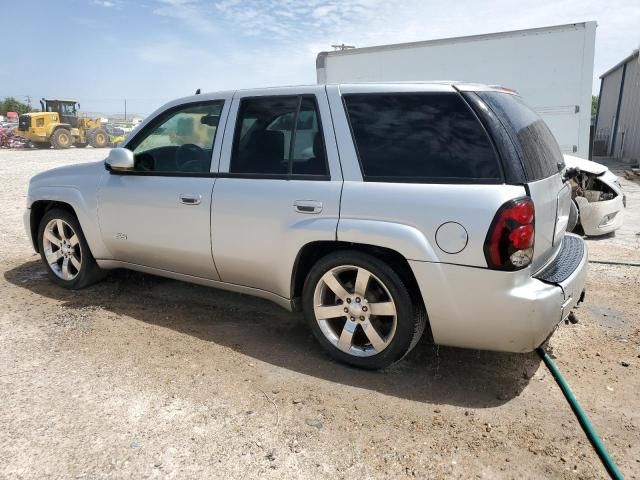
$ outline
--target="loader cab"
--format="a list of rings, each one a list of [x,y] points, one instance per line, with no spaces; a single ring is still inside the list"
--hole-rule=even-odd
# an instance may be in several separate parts
[[[41,99],[42,112],[55,112],[59,114],[60,119],[60,123],[70,124],[72,128],[78,128],[78,114],[79,104],[74,100]]]

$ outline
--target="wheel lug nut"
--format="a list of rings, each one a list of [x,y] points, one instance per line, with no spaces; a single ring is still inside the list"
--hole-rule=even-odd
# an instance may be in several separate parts
[[[344,309],[345,314],[346,312],[347,314],[349,310],[346,306]]]
[[[361,301],[360,297],[356,297],[356,302],[358,303],[362,302]]]
[[[362,311],[366,312],[368,309],[366,306],[363,306],[362,309]]]
[[[360,320],[363,321],[365,320],[365,317],[364,316],[360,316]]]
[[[347,298],[346,301],[347,303],[351,303],[351,298]]]
[[[355,317],[351,316],[350,319],[351,321],[355,321]]]

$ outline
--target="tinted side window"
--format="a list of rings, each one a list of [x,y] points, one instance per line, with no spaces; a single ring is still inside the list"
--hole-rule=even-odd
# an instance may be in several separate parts
[[[146,128],[126,147],[134,152],[135,171],[148,172],[177,173],[205,173],[210,171],[212,151],[218,124],[224,101],[217,101],[205,103],[185,105],[163,113]]]
[[[320,129],[319,118],[314,100],[311,98],[302,98],[300,109],[298,116],[294,144],[292,159],[292,174],[317,175],[328,175],[323,135]]]
[[[319,127],[320,123],[314,96],[250,97],[242,100],[239,109],[230,168],[230,173],[260,175],[327,175],[328,171],[324,149],[324,141]]]
[[[478,96],[489,105],[492,110],[498,117],[507,130],[521,159],[528,182],[550,177],[564,168],[564,161],[563,156],[555,138],[548,127],[538,114],[529,107],[518,95],[496,92],[478,92]]]
[[[482,126],[461,97],[455,93],[420,94],[363,94],[345,95],[344,100],[365,180],[374,181],[454,181],[466,182],[471,181],[498,182],[501,178],[498,162],[493,147]]]

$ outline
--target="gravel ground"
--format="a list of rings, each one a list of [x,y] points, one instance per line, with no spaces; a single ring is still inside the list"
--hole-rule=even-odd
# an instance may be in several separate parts
[[[403,362],[383,372],[363,372],[332,362],[317,346],[300,317],[261,300],[137,273],[113,272],[104,282],[75,293],[52,286],[23,232],[22,215],[29,176],[51,167],[104,158],[106,151],[89,149],[63,151],[0,151],[1,205],[0,242],[0,478],[378,478],[603,478],[607,475],[556,384],[536,354],[515,355],[436,347],[423,340]],[[549,343],[558,364],[627,479],[640,478],[640,321],[639,316],[640,268],[592,264],[589,271],[587,301],[577,312],[578,325],[562,325]],[[624,180],[630,198],[626,226],[614,236],[588,242],[593,258],[640,260],[640,187]]]

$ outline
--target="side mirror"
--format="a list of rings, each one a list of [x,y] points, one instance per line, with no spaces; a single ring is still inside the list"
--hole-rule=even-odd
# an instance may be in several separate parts
[[[217,127],[220,117],[219,115],[206,115],[202,117],[201,116],[200,122],[201,124],[206,125],[212,127]]]
[[[113,148],[105,161],[105,168],[110,171],[117,172],[131,171],[134,167],[134,155],[130,150],[123,148]]]

